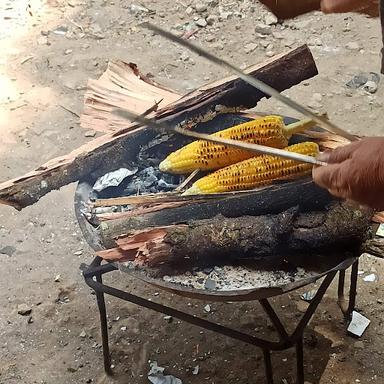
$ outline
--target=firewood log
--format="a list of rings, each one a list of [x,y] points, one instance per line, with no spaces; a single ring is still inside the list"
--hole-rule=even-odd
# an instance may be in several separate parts
[[[258,216],[244,216],[233,218],[228,218],[221,215],[205,220],[196,220],[183,224],[149,228],[118,237],[116,241],[117,247],[108,250],[97,252],[99,256],[111,260],[132,260],[138,265],[153,267],[165,263],[178,265],[199,266],[214,265],[219,262],[241,258],[263,258],[276,256],[283,257],[293,254],[333,251],[341,250],[344,254],[347,250],[356,253],[361,248],[361,244],[368,238],[372,213],[355,208],[345,203],[335,202],[323,211],[301,213],[296,206],[280,213]]]

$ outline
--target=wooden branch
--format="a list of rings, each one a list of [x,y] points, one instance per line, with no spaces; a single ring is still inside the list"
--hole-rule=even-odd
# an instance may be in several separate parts
[[[133,260],[136,264],[153,267],[163,263],[171,263],[203,266],[227,259],[272,257],[278,255],[283,257],[293,253],[320,251],[330,250],[357,251],[367,237],[370,224],[371,213],[364,213],[346,204],[336,203],[325,211],[306,213],[300,213],[298,208],[292,208],[280,214],[259,216],[245,216],[234,218],[226,218],[220,215],[208,220],[193,221],[187,225],[178,225],[147,229],[117,238],[116,243],[116,248],[97,253],[101,257],[114,260]]]
[[[134,160],[138,150],[138,145],[148,141],[153,133],[134,124],[127,125],[124,121],[124,128],[114,133],[110,133],[96,139],[65,156],[54,159],[21,177],[0,184],[0,203],[7,204],[19,209],[33,204],[46,194],[67,184],[92,176],[96,177],[124,165],[124,161]],[[186,121],[188,125],[198,121],[210,119],[219,113],[228,110],[248,108],[254,107],[265,95],[255,90],[235,76],[198,89],[176,102],[156,112],[157,118],[166,120],[171,124],[177,124]],[[251,67],[248,72],[281,91],[316,75],[317,71],[312,55],[306,46],[302,46],[283,55],[278,56],[264,64]],[[93,119],[87,116],[85,126],[95,128],[94,123],[99,119],[105,121],[116,121],[116,117],[110,113],[111,106],[119,106],[131,109],[137,102],[137,92],[133,97],[128,91],[124,96],[117,92],[106,92],[105,81],[98,91],[97,100],[90,100],[96,106],[92,109]],[[120,78],[124,77],[124,69],[119,68],[121,75],[110,79],[111,84],[119,83]],[[108,107],[103,104],[104,96],[109,102]],[[161,95],[158,87],[156,95]],[[154,85],[146,86],[153,90]],[[151,103],[158,100],[152,98]],[[163,91],[169,95],[170,91]],[[116,95],[116,100],[111,98]]]

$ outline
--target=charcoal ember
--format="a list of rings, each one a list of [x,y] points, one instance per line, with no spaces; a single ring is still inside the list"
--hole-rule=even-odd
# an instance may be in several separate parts
[[[168,154],[193,141],[189,138],[185,137],[180,137],[180,135],[172,135],[164,134],[157,136],[141,147],[137,157],[137,160],[140,165],[146,168],[153,166],[153,167],[157,167],[160,162],[168,156]]]
[[[179,183],[179,177],[171,175],[164,174],[154,167],[150,166],[140,171],[132,178],[130,182],[123,191],[125,195],[139,194],[146,193],[152,193],[165,192],[169,191],[174,190]]]
[[[169,183],[162,178],[163,179],[159,179],[157,184],[159,189],[161,190],[168,191],[174,190],[177,186],[178,185]]]

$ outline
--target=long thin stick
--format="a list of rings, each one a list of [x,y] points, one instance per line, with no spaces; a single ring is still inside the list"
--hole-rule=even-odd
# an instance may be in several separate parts
[[[178,37],[169,32],[150,23],[147,22],[142,24],[142,26],[153,31],[166,38],[178,44],[183,46],[217,64],[222,67],[225,67],[229,69],[243,80],[255,88],[272,97],[278,100],[284,104],[299,112],[313,120],[321,127],[333,133],[346,138],[351,141],[359,140],[355,136],[344,130],[328,120],[327,118],[317,115],[310,110],[291,99],[283,95],[272,87],[261,81],[247,74],[239,68],[223,59],[193,44],[189,41]]]
[[[328,164],[314,158],[314,157],[265,146],[261,145],[248,143],[219,137],[187,130],[179,127],[172,127],[166,123],[157,121],[153,119],[149,119],[126,110],[117,109],[113,112],[126,120],[135,121],[154,129],[164,131],[176,132],[186,136],[192,137],[198,139],[221,144],[253,152],[275,156],[306,163],[323,166]]]

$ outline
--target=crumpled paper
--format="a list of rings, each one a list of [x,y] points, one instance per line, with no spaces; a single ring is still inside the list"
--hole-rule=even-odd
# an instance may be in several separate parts
[[[165,368],[158,366],[156,361],[154,361],[150,363],[151,370],[148,373],[148,380],[153,384],[182,384],[181,380],[171,375],[166,375],[165,377],[164,372]]]
[[[138,169],[136,166],[131,169],[125,168],[121,168],[117,170],[108,173],[99,178],[95,183],[92,190],[99,192],[109,187],[114,187],[119,186],[124,179],[137,173]]]

